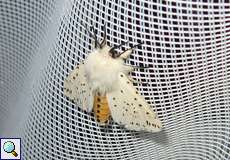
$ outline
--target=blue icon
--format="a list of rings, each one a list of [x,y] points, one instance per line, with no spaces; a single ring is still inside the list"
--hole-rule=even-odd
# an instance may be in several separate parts
[[[5,152],[13,154],[16,158],[18,155],[15,150],[15,146],[13,142],[12,141],[8,141],[4,143],[3,148],[3,149]]]

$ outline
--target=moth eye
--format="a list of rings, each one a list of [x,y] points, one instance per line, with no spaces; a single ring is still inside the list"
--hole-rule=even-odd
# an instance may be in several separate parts
[[[116,58],[119,57],[119,53],[115,50],[113,50],[109,52],[112,58]]]

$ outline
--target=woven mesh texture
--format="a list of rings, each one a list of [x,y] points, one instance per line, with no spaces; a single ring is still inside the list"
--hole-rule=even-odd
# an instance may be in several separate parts
[[[67,1],[39,0],[35,1],[25,0],[0,0],[0,136],[22,137],[22,153],[23,159],[33,160],[62,159],[130,159],[177,160],[181,159],[198,160],[226,160],[230,159],[230,42],[230,2],[226,0],[212,0],[162,1],[158,0],[148,1],[133,0],[132,2],[115,0],[102,1],[84,0]],[[93,25],[98,32],[98,37],[102,38],[102,25],[107,24],[108,41],[111,46],[129,40],[132,45],[142,41],[143,45],[137,48],[126,64],[150,67],[144,70],[136,69],[132,74],[134,79],[143,82],[135,86],[157,113],[163,124],[163,131],[156,133],[136,132],[127,130],[113,122],[106,128],[98,126],[92,115],[82,111],[79,107],[63,95],[63,81],[71,70],[80,62],[85,59],[92,49],[92,39],[81,25],[81,21],[89,26]]]

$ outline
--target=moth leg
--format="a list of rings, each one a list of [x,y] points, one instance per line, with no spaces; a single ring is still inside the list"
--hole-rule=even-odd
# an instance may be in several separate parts
[[[133,83],[137,84],[141,84],[142,82],[139,81],[134,79],[130,76],[128,76],[128,79]]]
[[[128,74],[126,74],[128,79],[131,81],[131,82],[140,84],[141,82],[133,79],[129,74],[134,70],[134,67],[133,66],[125,65],[126,73]]]
[[[116,45],[115,46],[111,48],[109,52],[111,52],[116,49],[119,48],[124,45],[128,43],[130,41],[126,41],[124,42],[120,43],[122,44]]]
[[[137,47],[142,45],[144,43],[142,42],[140,43],[139,43],[133,46],[130,46],[132,47],[128,49],[121,53],[120,53],[119,57],[124,58],[122,59],[127,59],[133,52],[133,50]]]
[[[143,67],[135,66],[125,65],[126,73],[128,74],[125,74],[129,76],[127,76],[130,81],[137,84],[141,84],[143,82],[136,80],[134,80],[130,75],[131,72],[135,70],[134,69],[138,68],[142,68]]]
[[[133,71],[134,69],[134,67],[129,65],[124,65],[124,66],[126,73],[129,73]]]
[[[103,39],[100,44],[100,48],[102,48],[106,45],[107,41],[107,37],[105,36],[107,36],[106,29],[106,24],[104,24],[103,28],[104,32],[103,35]]]
[[[126,50],[120,54],[120,58],[125,59],[126,59],[132,54],[133,50],[134,49],[129,48],[131,49]]]
[[[133,46],[131,46],[131,49],[133,49],[137,47],[142,45],[143,44],[145,43],[143,41]]]

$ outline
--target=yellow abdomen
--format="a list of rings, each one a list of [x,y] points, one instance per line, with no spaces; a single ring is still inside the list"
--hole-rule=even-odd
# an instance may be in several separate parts
[[[108,104],[107,97],[105,96],[94,96],[94,102],[93,107],[94,115],[97,121],[100,125],[105,125],[109,123],[110,116],[111,114],[110,115],[110,110]]]

